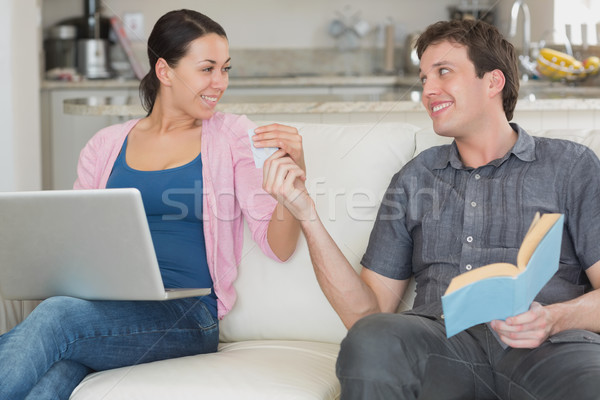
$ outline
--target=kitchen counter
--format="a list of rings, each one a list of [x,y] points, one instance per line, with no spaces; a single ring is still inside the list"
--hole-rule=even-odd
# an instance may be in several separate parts
[[[407,111],[419,111],[423,109],[418,99],[420,93],[416,92],[416,101],[399,101],[409,96],[411,92],[391,92],[374,95],[299,95],[245,96],[229,96],[225,94],[217,107],[218,111],[240,114],[285,113],[299,113],[304,114],[374,112]],[[145,114],[138,98],[129,96],[127,97],[96,97],[69,99],[64,101],[64,113],[78,115],[103,115],[136,116]]]
[[[423,128],[431,129],[431,120],[420,101],[421,94],[420,85],[408,85],[404,79],[385,77],[368,77],[357,81],[355,87],[347,80],[335,81],[320,77],[292,78],[254,78],[232,83],[217,107],[218,111],[247,115],[251,120],[259,122],[310,123],[355,123],[376,124],[382,122],[404,122]],[[64,89],[51,89],[48,84],[43,95],[49,97],[52,107],[45,112],[53,117],[45,124],[48,147],[53,152],[46,168],[45,186],[49,188],[67,188],[72,184],[79,151],[94,133],[107,126],[135,117],[141,117],[146,114],[141,106],[137,91],[138,82],[119,82],[95,81],[93,90],[81,83],[70,84]],[[513,119],[530,132],[542,129],[600,129],[600,87],[570,87],[542,82],[527,82],[520,90],[521,98],[517,104]],[[345,85],[328,87],[314,86],[307,89],[306,85],[328,85],[334,82]],[[265,83],[276,86],[265,89]]]
[[[414,112],[423,112],[419,91],[402,88],[379,94],[298,95],[244,96],[229,96],[225,94],[217,108],[220,111],[239,114],[257,114],[272,113],[303,114],[346,113]],[[517,102],[516,110],[536,110],[540,111],[557,110],[600,110],[600,88],[576,88],[556,88],[552,91],[534,91],[522,90],[522,98]],[[145,114],[137,97],[96,97],[68,99],[64,101],[64,112],[73,115],[96,115],[139,116]]]
[[[313,123],[353,123],[376,124],[382,122],[404,122],[423,128],[431,129],[431,120],[420,101],[421,89],[415,78],[376,76],[369,77],[295,77],[231,79],[230,89],[225,94],[217,107],[220,111],[246,115],[256,122]],[[137,89],[139,81],[89,81],[75,83],[45,82],[42,94],[46,108],[44,113],[47,117],[42,126],[47,149],[52,155],[46,158],[44,184],[46,188],[69,188],[72,184],[79,152],[94,133],[107,126],[135,117],[141,117],[146,114],[141,106]],[[521,97],[516,107],[514,120],[530,132],[542,129],[600,129],[600,87],[569,87],[537,81],[523,84],[520,91]],[[594,85],[599,79],[585,82]]]
[[[140,81],[136,80],[105,79],[99,79],[97,80],[65,81],[43,80],[41,83],[41,90],[44,91],[62,89],[62,90],[81,89],[138,89]]]
[[[421,87],[416,76],[375,76],[350,77],[344,76],[298,76],[293,77],[231,78],[229,88],[217,107],[218,111],[248,115],[251,119],[262,121],[329,122],[333,123],[395,121],[407,122],[419,126],[430,126],[431,122],[420,101]],[[571,87],[563,84],[534,80],[521,83],[520,97],[515,110],[515,120],[530,129],[591,128],[600,128],[600,78],[585,81],[586,86]],[[66,86],[72,90],[48,90],[48,92],[62,92],[60,107],[66,116],[94,116],[98,118],[115,118],[122,119],[145,116],[137,94],[138,81],[121,82],[96,81],[84,83],[45,83],[46,88]],[[84,94],[85,84],[97,85],[96,95]],[[110,85],[123,87],[114,91],[124,94],[116,96],[105,89]],[[81,90],[82,96],[76,95]]]

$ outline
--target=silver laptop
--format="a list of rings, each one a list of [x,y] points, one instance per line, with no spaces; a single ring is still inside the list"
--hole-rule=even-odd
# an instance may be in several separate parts
[[[159,300],[206,295],[210,293],[210,288],[164,289],[140,193],[137,189],[104,189],[100,190],[65,190],[0,193],[0,294],[3,299],[40,300],[53,296],[62,295],[97,300]]]

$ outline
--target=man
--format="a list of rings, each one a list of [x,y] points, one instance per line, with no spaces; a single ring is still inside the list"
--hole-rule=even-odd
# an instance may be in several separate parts
[[[300,180],[284,186],[283,203],[302,222],[319,284],[350,332],[342,344],[337,367],[343,399],[566,399],[596,399],[600,397],[600,336],[593,332],[600,332],[600,291],[590,289],[600,288],[600,162],[590,149],[572,142],[532,137],[516,124],[510,124],[518,93],[518,68],[513,47],[491,25],[471,20],[433,23],[416,42],[423,88],[422,102],[431,117],[436,134],[454,138],[454,143],[425,150],[394,176],[384,198],[364,256],[360,276],[351,267],[320,222]],[[446,339],[440,299],[454,275],[494,262],[515,262],[517,251],[536,211],[544,213],[556,212],[566,214],[559,271],[543,289],[527,312],[507,319],[479,325]],[[413,311],[395,314],[411,276],[418,282]]]

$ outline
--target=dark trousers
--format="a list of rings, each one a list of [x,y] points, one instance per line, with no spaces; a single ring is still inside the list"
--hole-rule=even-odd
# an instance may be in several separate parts
[[[574,330],[558,333],[536,349],[504,349],[486,325],[478,325],[447,340],[443,322],[421,316],[402,314],[375,314],[358,321],[350,330],[342,343],[337,365],[337,374],[342,386],[342,399],[386,399],[461,399],[516,399],[579,399],[600,399],[600,335],[586,331]]]

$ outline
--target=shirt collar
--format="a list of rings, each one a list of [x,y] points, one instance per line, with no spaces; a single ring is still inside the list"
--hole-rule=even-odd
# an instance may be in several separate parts
[[[522,161],[527,162],[535,161],[535,141],[525,130],[515,123],[510,123],[510,125],[514,131],[518,134],[517,140],[509,152],[501,158],[492,161],[488,164],[497,167],[503,163],[513,154]],[[433,167],[435,169],[442,169],[446,168],[448,164],[455,169],[467,169],[462,162],[455,142],[453,141],[451,145],[445,146],[445,154],[443,154],[438,158]]]

